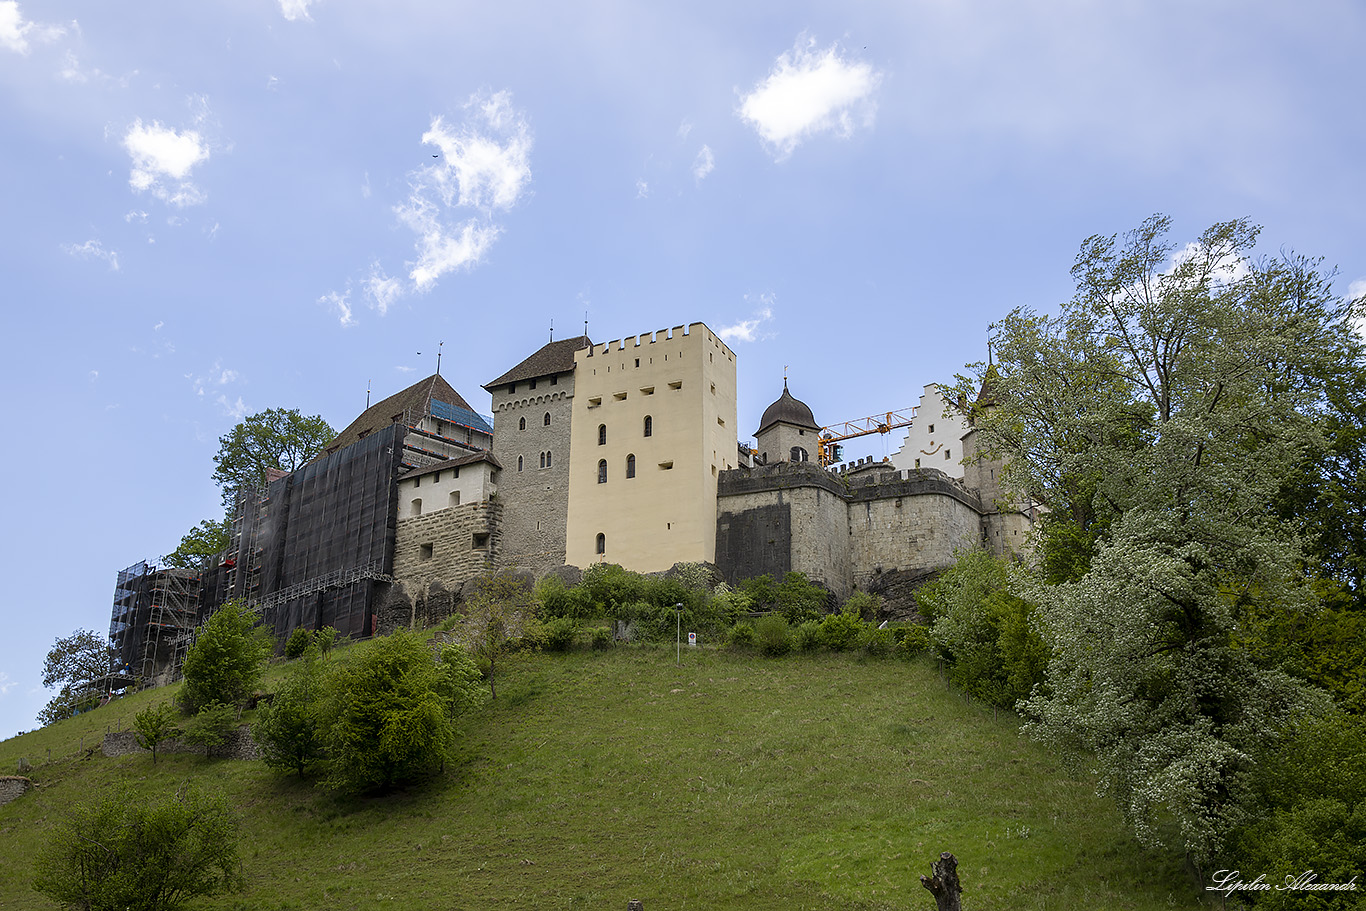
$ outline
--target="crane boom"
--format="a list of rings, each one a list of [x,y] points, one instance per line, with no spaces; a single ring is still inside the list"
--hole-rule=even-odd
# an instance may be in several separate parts
[[[886,434],[894,430],[910,426],[916,416],[918,409],[913,406],[827,426],[821,429],[818,434],[819,464],[825,468],[841,460],[840,448],[837,444],[842,441],[875,433]]]

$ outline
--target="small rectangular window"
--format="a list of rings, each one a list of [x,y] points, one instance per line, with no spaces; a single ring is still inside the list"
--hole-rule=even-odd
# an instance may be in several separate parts
[[[488,548],[489,533],[479,533],[475,532],[472,537],[472,549],[478,550]]]
[[[554,386],[558,384],[558,374],[556,374],[551,376],[550,381],[550,385]]]
[[[589,399],[587,407],[590,409],[598,407],[601,405],[602,401],[601,397],[594,397]]]
[[[672,470],[674,466],[673,461],[667,461],[658,463],[661,470]]]
[[[536,388],[537,382],[534,378],[529,381],[529,389],[533,390]]]
[[[614,394],[614,399],[617,401],[622,401],[626,400],[627,396],[627,392],[620,392]]]
[[[945,449],[945,459],[948,460],[951,458],[951,452],[949,449]]]
[[[420,476],[414,478],[414,487],[420,487],[421,480]]]
[[[647,387],[641,387],[639,391],[643,395],[653,395],[655,390],[653,386]]]
[[[432,477],[432,483],[434,484],[439,483],[441,475],[441,471],[437,471]]]
[[[680,390],[682,387],[682,380],[668,383],[669,388],[673,390]]]
[[[514,383],[508,385],[507,390],[508,394],[515,394],[516,390],[516,384]]]
[[[717,420],[718,425],[725,427],[725,422],[722,418],[718,417]]]
[[[640,359],[635,357],[634,362],[634,366],[637,368],[641,367],[640,366]]]
[[[433,555],[433,544],[428,543],[420,545],[419,556],[419,561],[428,561],[432,559]]]

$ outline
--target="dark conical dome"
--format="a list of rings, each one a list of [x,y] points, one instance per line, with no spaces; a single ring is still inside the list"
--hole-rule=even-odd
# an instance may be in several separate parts
[[[788,390],[786,380],[784,380],[784,390],[779,399],[769,406],[762,415],[761,425],[756,435],[760,434],[776,423],[780,422],[807,429],[820,430],[811,410],[807,405],[791,396]]]

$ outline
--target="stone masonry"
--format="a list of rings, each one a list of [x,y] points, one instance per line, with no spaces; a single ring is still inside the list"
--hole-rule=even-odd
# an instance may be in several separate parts
[[[463,583],[478,576],[496,561],[501,544],[501,519],[503,507],[497,499],[443,509],[398,520],[396,531],[394,573],[410,596],[426,595],[434,584],[443,588],[459,590]]]

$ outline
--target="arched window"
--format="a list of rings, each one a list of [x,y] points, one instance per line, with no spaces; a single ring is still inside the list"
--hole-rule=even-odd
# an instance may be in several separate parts
[[[544,426],[551,426],[551,416],[549,412],[546,412],[544,415],[543,422]]]
[[[547,451],[545,455],[545,464],[547,468],[552,467],[552,455],[553,455],[551,451]]]
[[[790,460],[793,462],[803,462],[808,460],[808,456],[805,448],[793,446],[790,452]]]
[[[647,415],[644,419],[644,431],[643,436],[648,438],[652,436],[653,425],[652,422],[652,416]]]
[[[541,452],[539,456],[540,464],[540,468],[544,469],[546,466],[546,452]]]
[[[410,516],[420,516],[422,512],[422,500],[419,498],[414,498],[410,504]]]
[[[636,475],[636,457],[632,454],[628,454],[626,461],[626,478],[634,478]]]
[[[607,464],[606,460],[600,460],[598,464],[598,483],[603,484],[607,482]]]
[[[519,430],[525,431],[526,427],[526,421],[525,417],[521,417],[519,421]]]
[[[519,455],[517,463],[517,469],[520,473],[523,469],[523,457]]]
[[[605,445],[607,437],[607,430],[605,424],[601,424],[598,429],[598,445]]]
[[[602,533],[598,533],[596,537],[596,543],[595,545],[597,554],[601,555],[605,554],[605,535]]]

